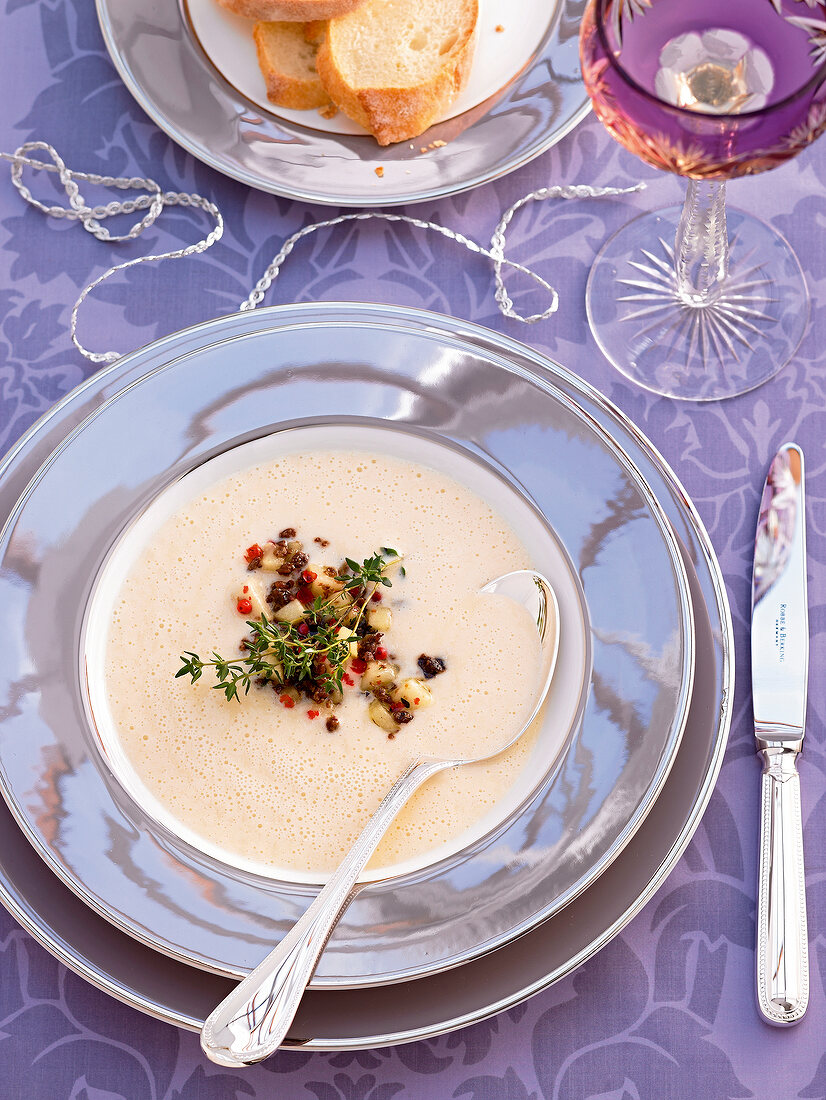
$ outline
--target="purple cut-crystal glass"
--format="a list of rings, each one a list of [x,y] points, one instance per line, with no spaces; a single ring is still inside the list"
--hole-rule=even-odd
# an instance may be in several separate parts
[[[641,216],[610,239],[597,257],[588,284],[588,314],[595,337],[611,362],[631,379],[653,391],[684,399],[712,400],[744,393],[772,377],[795,352],[808,321],[808,293],[798,261],[785,239],[759,220],[725,208],[725,179],[774,168],[801,151],[826,128],[826,5],[812,0],[591,0],[581,26],[582,73],[597,116],[618,141],[651,165],[688,177],[688,193],[682,211],[666,210]]]

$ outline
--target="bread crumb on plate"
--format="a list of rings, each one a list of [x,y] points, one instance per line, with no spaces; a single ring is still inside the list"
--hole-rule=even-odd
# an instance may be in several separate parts
[[[375,173],[378,178],[383,178],[384,174],[384,166],[377,166],[375,169]]]
[[[427,145],[420,147],[420,153],[424,154],[435,149],[441,148],[446,146],[447,142],[440,139],[436,139]]]

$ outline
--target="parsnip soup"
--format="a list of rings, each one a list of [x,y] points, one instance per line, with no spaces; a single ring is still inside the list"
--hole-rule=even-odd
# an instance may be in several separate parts
[[[273,455],[262,440],[210,461],[163,494],[130,530],[115,550],[97,588],[90,624],[90,690],[95,721],[113,767],[145,809],[188,842],[229,863],[279,877],[317,880],[337,865],[398,774],[420,753],[472,758],[517,732],[532,709],[539,678],[540,654],[536,629],[525,609],[502,597],[478,594],[494,576],[536,565],[510,523],[471,487],[409,454],[415,442],[387,454],[375,445],[395,432],[296,428],[290,448]],[[442,773],[418,792],[401,813],[373,858],[371,869],[419,864],[472,836],[474,826],[491,818],[525,767],[536,742],[534,729],[496,759]],[[476,465],[457,454],[453,470]]]

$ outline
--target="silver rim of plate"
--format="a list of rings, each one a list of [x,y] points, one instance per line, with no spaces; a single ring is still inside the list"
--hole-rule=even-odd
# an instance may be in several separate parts
[[[316,1049],[350,1049],[418,1039],[473,1022],[501,1010],[555,981],[603,946],[643,906],[682,853],[699,822],[719,770],[729,728],[732,685],[732,625],[723,580],[708,538],[682,487],[646,438],[600,395],[581,380],[527,348],[473,326],[414,311],[403,311],[408,322],[457,333],[481,351],[504,351],[528,370],[550,371],[559,386],[629,450],[660,496],[680,542],[691,580],[695,611],[704,632],[697,654],[701,691],[696,692],[688,719],[689,744],[684,745],[666,783],[669,795],[658,800],[631,845],[565,912],[565,921],[555,916],[518,939],[464,966],[461,984],[444,974],[405,983],[405,996],[394,987],[354,991],[309,991],[289,1043]],[[125,1002],[170,1022],[195,1028],[227,988],[226,980],[176,963],[127,938],[87,909],[53,877],[15,830],[0,860],[0,892],[7,907],[40,942],[84,977]],[[11,451],[0,468],[3,508],[12,505],[38,467],[68,433],[127,379],[129,362],[124,360],[89,380],[51,410]],[[120,965],[130,951],[142,957],[139,968],[132,959]],[[367,307],[385,321],[392,311]],[[53,892],[64,896],[56,908]]]
[[[285,427],[281,410],[301,410],[304,422],[363,420],[362,411],[472,453],[530,500],[556,531],[583,586],[591,624],[593,671],[583,712],[570,710],[570,747],[524,805],[487,835],[423,870],[362,887],[322,957],[314,988],[337,988],[397,981],[458,965],[531,928],[585,889],[623,849],[650,809],[673,761],[687,715],[694,656],[692,613],[680,552],[661,509],[630,461],[607,433],[549,380],[525,371],[493,346],[482,354],[433,315],[324,303],[228,316],[162,340],[119,363],[123,385],[68,436],[41,468],[14,509],[2,537],[10,642],[5,679],[28,684],[21,713],[0,724],[0,761],[4,793],[24,830],[55,872],[90,905],[132,935],[186,962],[228,974],[246,973],[306,906],[313,887],[259,877],[204,855],[152,820],[118,782],[99,749],[97,732],[84,716],[85,678],[80,648],[82,624],[94,577],[122,532],[162,488],[217,453]],[[552,469],[533,458],[542,446],[564,450]],[[562,599],[562,635],[577,635]],[[536,561],[553,580],[559,565]],[[153,432],[135,433],[136,422],[156,425]],[[65,484],[78,487],[68,501]],[[439,388],[428,380],[439,370]]]
[[[585,0],[560,0],[531,62],[498,92],[465,113],[435,125],[413,141],[381,148],[371,137],[331,133],[271,113],[243,95],[214,67],[195,35],[183,1],[146,6],[137,0],[97,0],[98,18],[110,57],[129,91],[155,123],[193,156],[224,174],[257,189],[309,202],[341,206],[381,207],[428,200],[473,188],[520,167],[551,147],[577,125],[591,107],[580,74],[578,33]],[[434,157],[433,142],[444,142]]]

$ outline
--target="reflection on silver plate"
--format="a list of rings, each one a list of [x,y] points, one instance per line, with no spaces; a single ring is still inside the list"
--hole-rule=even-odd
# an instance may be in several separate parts
[[[710,542],[682,487],[645,438],[595,391],[542,356],[473,326],[451,321],[450,328],[482,351],[506,352],[513,363],[524,369],[549,371],[557,387],[607,430],[635,461],[665,510],[681,546],[691,586],[698,646],[694,692],[683,741],[662,793],[636,835],[609,868],[564,910],[513,942],[463,966],[460,981],[450,972],[391,987],[346,991],[310,991],[304,998],[288,1043],[318,1050],[342,1050],[416,1040],[468,1024],[511,1006],[570,972],[614,936],[654,893],[689,842],[711,794],[722,759],[730,722],[733,681],[732,625],[724,585]],[[0,896],[12,913],[43,945],[82,976],[119,999],[158,1018],[195,1030],[230,986],[227,980],[180,964],[128,938],[82,904],[48,869],[15,826],[8,809],[0,805],[5,841],[0,853]],[[0,471],[0,509],[7,514],[39,466],[83,419],[131,379],[125,361],[95,376],[47,415],[10,453]]]
[[[382,148],[371,137],[323,131],[316,112],[292,112],[292,119],[276,116],[242,94],[211,62],[194,32],[184,1],[147,5],[139,0],[97,0],[98,17],[112,61],[137,102],[172,139],[206,164],[250,186],[294,198],[331,205],[379,207],[421,201],[466,190],[512,171],[551,147],[582,119],[590,107],[581,79],[578,46],[579,24],[585,0],[560,0],[529,64],[501,89],[458,116],[437,124],[413,141]],[[502,37],[501,51],[506,48],[507,25]]]
[[[495,474],[532,505],[559,537],[555,558],[536,540],[537,566],[559,583],[564,568],[585,593],[591,628],[592,676],[567,703],[568,750],[534,793],[492,832],[420,871],[362,886],[325,951],[313,987],[344,987],[406,979],[457,965],[501,945],[560,909],[598,877],[629,841],[656,800],[678,748],[690,698],[694,650],[691,607],[680,552],[659,506],[628,456],[547,375],[516,362],[521,346],[491,335],[485,348],[466,339],[458,323],[435,315],[370,306],[318,304],[232,315],[174,335],[124,359],[95,383],[106,397],[45,461],[12,513],[0,541],[0,606],[7,618],[7,658],[0,670],[0,691],[16,700],[0,727],[0,763],[4,794],[27,835],[58,876],[122,929],[177,958],[225,973],[242,973],[253,967],[307,906],[313,887],[258,876],[204,855],[152,821],[113,777],[84,712],[85,672],[80,628],[97,571],[122,531],[161,490],[207,459],[249,440],[296,427],[284,415],[297,410],[303,423],[384,424],[452,448]],[[561,604],[561,635],[576,640],[578,606],[574,598]],[[581,676],[582,661],[563,647],[558,680],[573,657],[572,676]],[[79,410],[90,398],[87,385],[67,400]]]

